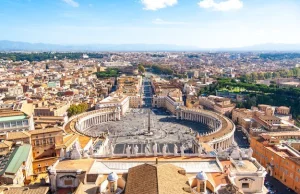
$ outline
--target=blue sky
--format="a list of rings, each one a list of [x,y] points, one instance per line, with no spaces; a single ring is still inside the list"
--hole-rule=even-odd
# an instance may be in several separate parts
[[[7,40],[64,44],[132,44],[136,43],[190,45],[205,48],[236,47],[267,43],[300,43],[300,0],[0,0],[0,40]]]

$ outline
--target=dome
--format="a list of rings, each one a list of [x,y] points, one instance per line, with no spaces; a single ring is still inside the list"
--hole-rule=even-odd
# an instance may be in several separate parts
[[[107,178],[108,181],[113,182],[117,181],[118,177],[118,175],[114,172],[113,172],[109,174]]]
[[[196,175],[196,179],[204,181],[208,180],[207,176],[205,172],[202,171],[200,172]]]

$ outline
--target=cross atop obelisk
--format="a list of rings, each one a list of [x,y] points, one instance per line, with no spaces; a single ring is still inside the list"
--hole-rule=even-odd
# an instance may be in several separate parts
[[[151,109],[149,109],[148,114],[148,134],[150,134],[151,123],[150,120],[150,115]]]

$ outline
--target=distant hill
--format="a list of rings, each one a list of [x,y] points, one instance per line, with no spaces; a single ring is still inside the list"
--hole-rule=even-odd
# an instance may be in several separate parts
[[[192,46],[185,46],[162,44],[96,44],[74,45],[47,44],[45,43],[33,43],[14,41],[0,40],[0,51],[61,51],[96,51],[244,51],[274,51],[291,52],[293,51],[300,52],[300,44],[271,44],[271,43],[235,48],[221,48],[209,49]]]
[[[299,52],[300,50],[300,44],[290,44],[272,43],[267,43],[265,44],[254,45],[252,46],[242,47],[235,49],[229,49],[231,50],[248,51],[284,51],[295,51]]]
[[[168,45],[166,44],[97,44],[75,45],[63,45],[55,44],[33,43],[23,42],[11,41],[4,40],[0,42],[0,51],[185,51],[198,50],[199,48],[191,46]]]

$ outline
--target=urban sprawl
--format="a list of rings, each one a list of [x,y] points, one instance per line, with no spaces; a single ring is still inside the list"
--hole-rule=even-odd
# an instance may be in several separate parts
[[[37,53],[9,52],[0,54],[0,194],[44,194],[48,193],[67,194],[71,193],[108,194],[178,194],[191,193],[195,194],[214,193],[220,194],[267,193],[300,193],[300,53],[204,52],[136,52],[68,53],[43,52]]]

